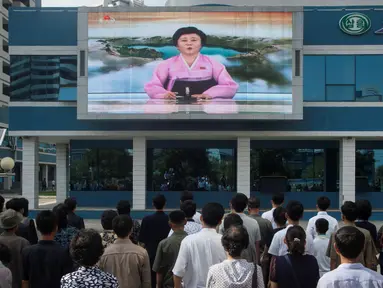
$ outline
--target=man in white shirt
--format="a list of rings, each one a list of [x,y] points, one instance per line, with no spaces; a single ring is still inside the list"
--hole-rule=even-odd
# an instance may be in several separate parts
[[[187,190],[186,190],[182,192],[180,199],[180,203],[182,206],[182,203],[189,200],[193,201],[194,200],[194,196],[193,193]],[[201,221],[200,220],[201,215],[197,210],[193,217],[194,222],[202,225]]]
[[[273,229],[276,229],[277,227],[276,223],[274,222],[273,213],[275,209],[276,208],[283,205],[284,201],[284,194],[280,193],[278,194],[273,195],[271,202],[272,208],[271,210],[267,211],[262,214],[262,218],[269,220],[272,223]]]
[[[326,232],[327,232],[329,227],[329,223],[326,219],[322,218],[319,218],[315,223],[317,235],[314,240],[313,242],[314,248],[314,255],[316,258],[318,263],[320,276],[321,277],[325,274],[330,271],[330,259],[326,254],[329,242],[329,237],[326,236]]]
[[[324,196],[317,198],[317,205],[316,205],[318,212],[318,214],[310,219],[309,220],[306,231],[306,234],[309,234],[314,240],[317,235],[317,233],[315,227],[315,223],[318,219],[322,218],[326,219],[329,223],[329,228],[326,234],[326,235],[329,239],[333,233],[338,229],[338,222],[335,218],[331,216],[326,212],[328,208],[329,208],[331,203],[329,198]]]
[[[283,256],[288,253],[288,249],[286,244],[284,241],[287,231],[291,227],[295,225],[299,225],[299,222],[303,215],[304,209],[303,205],[298,201],[290,201],[286,207],[286,215],[287,221],[289,225],[284,229],[277,232],[274,236],[268,251],[268,253],[277,256]],[[306,234],[306,246],[305,253],[312,255],[314,254],[313,245],[313,240],[311,236]]]
[[[247,196],[241,193],[237,193],[232,199],[230,203],[231,208],[232,212],[238,214],[241,218],[243,222],[243,225],[246,229],[249,235],[249,251],[255,251],[256,255],[255,254],[253,258],[259,263],[260,259],[260,249],[261,233],[260,228],[258,222],[254,219],[244,214],[245,209],[246,209],[248,204],[248,200]],[[224,234],[224,220],[219,229],[220,234]]]
[[[198,223],[195,222],[193,218],[196,213],[196,203],[191,200],[187,200],[181,204],[181,212],[182,210],[185,214],[186,218],[187,221],[185,226],[184,227],[184,231],[189,235],[197,233],[201,231],[202,229],[202,225]],[[173,234],[173,230],[171,229],[168,236],[169,237]]]
[[[346,288],[350,287],[371,288],[371,287],[378,288],[383,288],[383,276],[376,272],[365,267],[360,263],[358,263],[358,257],[364,248],[365,236],[358,228],[351,226],[346,226],[339,229],[335,234],[335,243],[334,245],[336,252],[340,257],[341,261],[341,265],[333,271],[327,273],[319,280],[317,288]]]
[[[203,227],[203,229],[198,233],[188,236],[182,241],[176,263],[173,269],[174,288],[205,288],[207,276],[209,268],[213,265],[220,263],[226,259],[226,254],[221,242],[221,235],[217,233],[217,228],[221,223],[225,212],[223,206],[217,203],[209,203],[203,206],[201,220]]]

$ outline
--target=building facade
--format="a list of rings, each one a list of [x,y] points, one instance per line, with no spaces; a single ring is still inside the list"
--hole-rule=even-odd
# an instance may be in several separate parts
[[[19,78],[12,82],[9,123],[11,136],[23,137],[23,195],[30,200],[31,208],[38,208],[38,171],[37,167],[39,142],[55,143],[57,152],[57,200],[61,201],[69,195],[77,198],[80,207],[114,207],[119,199],[131,200],[135,211],[145,211],[152,208],[151,198],[159,192],[166,195],[168,208],[179,207],[179,194],[185,189],[194,191],[198,207],[209,201],[217,201],[227,207],[232,195],[238,192],[261,198],[262,208],[268,208],[272,192],[284,192],[286,200],[299,199],[307,209],[315,209],[317,196],[327,195],[336,210],[344,200],[369,199],[375,209],[383,209],[383,128],[382,124],[383,106],[383,80],[381,70],[383,66],[383,6],[371,1],[366,6],[324,7],[300,6],[294,1],[290,1],[295,13],[301,14],[302,36],[301,61],[295,62],[297,81],[302,84],[303,104],[301,119],[258,120],[202,119],[143,119],[139,120],[119,119],[84,119],[78,115],[79,98],[83,92],[81,75],[84,71],[82,41],[78,35],[81,24],[78,9],[42,10],[14,9],[10,12],[10,41],[11,67],[23,65],[22,69],[11,70],[11,75],[22,74],[27,79]],[[356,18],[346,22],[348,30],[341,25],[351,12]],[[367,19],[365,23],[354,22],[361,19]],[[179,4],[169,0],[168,5]],[[266,3],[255,3],[262,6]]]

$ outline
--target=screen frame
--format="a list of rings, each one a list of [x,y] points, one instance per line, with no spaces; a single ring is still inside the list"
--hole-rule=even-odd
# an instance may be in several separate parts
[[[190,7],[130,7],[126,8],[92,7],[80,7],[78,10],[78,74],[77,91],[77,119],[82,120],[107,120],[118,119],[122,120],[126,119],[131,120],[184,120],[188,119],[203,120],[299,120],[303,120],[303,14],[303,7],[279,7],[259,6],[255,7],[215,6],[194,6]],[[197,113],[157,114],[137,114],[89,113],[88,109],[88,13],[96,13],[101,13],[124,12],[154,12],[158,13],[163,12],[292,12],[292,47],[293,51],[292,55],[292,93],[293,97],[292,106],[292,113],[288,114],[266,113],[232,114],[207,114]],[[299,63],[299,76],[296,76],[296,63]],[[300,55],[300,59],[295,59],[296,55]],[[84,70],[80,71],[80,65]],[[80,58],[85,55],[85,59]],[[79,72],[86,72],[81,74]]]

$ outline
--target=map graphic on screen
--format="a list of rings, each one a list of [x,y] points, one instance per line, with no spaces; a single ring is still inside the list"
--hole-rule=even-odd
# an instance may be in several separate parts
[[[88,113],[141,114],[194,113],[216,114],[267,113],[291,114],[293,102],[292,89],[292,13],[288,12],[225,12],[88,12]]]

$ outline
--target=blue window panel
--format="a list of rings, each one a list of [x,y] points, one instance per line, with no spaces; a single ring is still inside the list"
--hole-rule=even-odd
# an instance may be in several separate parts
[[[382,101],[383,93],[383,55],[361,55],[356,57],[356,86],[357,94],[356,101],[365,102],[377,102]]]
[[[326,91],[327,101],[354,101],[355,99],[355,87],[354,85],[344,86],[339,86],[333,85],[335,86],[326,86]]]
[[[0,123],[8,124],[9,120],[9,114],[8,107],[7,106],[4,106],[0,107]]]
[[[76,101],[77,99],[77,88],[73,87],[69,87],[65,88],[65,87],[60,89],[59,94],[58,100],[61,101]]]
[[[355,56],[326,56],[326,84],[344,85],[351,84],[355,84]]]
[[[304,74],[303,81],[303,95],[304,101],[325,101],[325,60],[325,56],[304,56],[303,65],[303,70]]]

